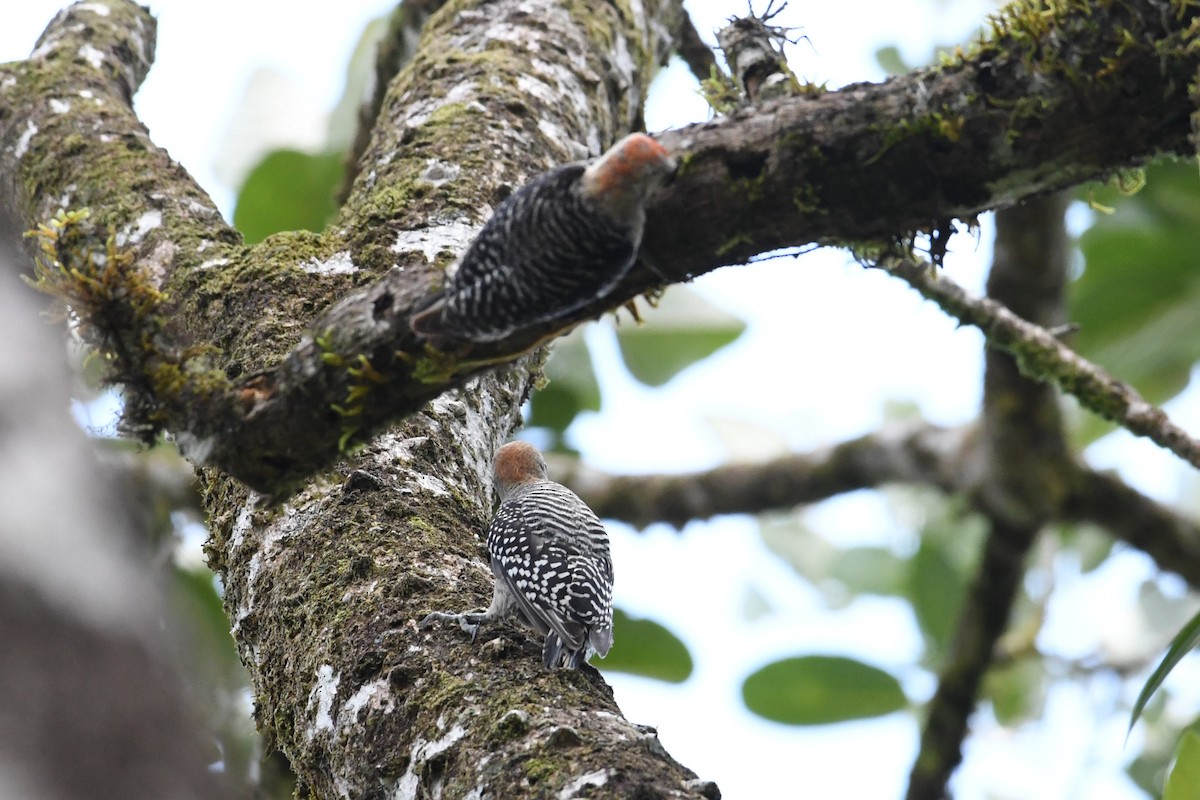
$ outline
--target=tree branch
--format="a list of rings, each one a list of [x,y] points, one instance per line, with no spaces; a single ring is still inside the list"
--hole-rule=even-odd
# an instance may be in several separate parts
[[[1063,519],[1076,522],[1088,522],[1114,532],[1126,543],[1148,554],[1162,571],[1178,574],[1195,590],[1200,590],[1200,524],[1148,498],[1126,484],[1116,476],[1081,468],[1073,473],[1069,482],[1070,490],[1064,501],[1062,512]]]
[[[823,500],[839,494],[894,482],[931,485],[949,492],[965,490],[959,465],[970,434],[966,429],[945,429],[925,424],[897,424],[875,433],[815,453],[790,455],[761,464],[729,464],[708,471],[677,475],[607,476],[576,461],[549,460],[553,478],[577,492],[601,517],[623,521],[640,528],[662,521],[680,528],[688,521],[735,513],[759,513]]]
[[[432,609],[469,609],[485,606],[493,580],[479,536],[490,514],[492,453],[520,422],[520,408],[539,376],[540,353],[472,379],[380,435],[277,507],[268,507],[227,476],[208,474],[206,496],[213,534],[207,549],[211,565],[221,574],[236,640],[256,690],[256,714],[314,795],[324,797],[697,797],[708,790],[665,752],[655,736],[623,720],[608,688],[594,670],[544,670],[538,642],[524,629],[500,624],[483,630],[477,642],[452,627],[419,632],[414,623]],[[645,2],[634,15],[609,4],[566,4],[544,0],[491,0],[450,5],[430,18],[414,58],[392,83],[362,160],[364,165],[338,224],[327,234],[357,271],[398,262],[423,269],[392,270],[385,285],[396,290],[386,301],[377,286],[368,305],[340,304],[346,324],[308,344],[318,354],[347,356],[341,365],[318,359],[323,372],[346,374],[384,394],[395,391],[391,352],[340,349],[361,328],[385,341],[375,328],[406,324],[397,310],[426,286],[425,251],[437,258],[463,247],[485,210],[507,191],[587,142],[599,146],[629,129],[641,113],[638,103],[680,8],[674,3]],[[247,365],[270,364],[281,332],[249,329],[235,307],[214,316]],[[307,283],[301,271],[285,267],[268,288],[287,297],[303,288],[315,293],[310,305],[336,297],[343,278],[325,274]],[[326,396],[317,392],[304,401],[318,409],[287,424],[319,417]],[[284,239],[273,246],[285,265],[299,242]],[[273,318],[274,294],[261,298],[262,313]],[[187,314],[213,314],[198,304],[184,303]],[[246,448],[270,447],[253,436]]]
[[[459,175],[491,173],[491,155],[480,153],[451,162],[432,154],[423,163],[368,148],[363,159],[374,166],[359,179],[338,224],[324,236],[277,237],[253,249],[242,248],[207,200],[148,140],[126,104],[148,61],[141,35],[124,47],[94,32],[87,43],[62,26],[31,61],[8,67],[0,98],[17,111],[0,122],[0,170],[10,181],[4,194],[28,228],[53,216],[61,199],[97,211],[99,228],[122,235],[145,279],[168,290],[171,301],[157,319],[193,318],[189,336],[167,324],[170,369],[161,369],[163,358],[124,366],[123,377],[143,375],[147,426],[173,429],[194,460],[212,464],[259,489],[280,494],[380,428],[480,372],[529,349],[564,326],[595,317],[659,283],[649,269],[637,269],[609,296],[559,322],[531,329],[502,342],[441,354],[427,352],[406,325],[411,307],[428,291],[427,264],[460,252],[502,190],[582,151],[523,112],[529,93],[519,90],[507,108],[485,96],[478,110],[457,104],[407,93],[415,76],[444,74],[446,52],[470,53],[471,42],[460,36],[443,41],[451,50],[415,61],[385,122],[402,127],[428,153],[428,134],[451,125],[466,137],[492,115],[523,118],[506,150],[515,156],[477,192],[467,192]],[[1046,14],[1008,11],[995,39],[954,64],[871,85],[794,98],[660,137],[684,158],[680,176],[652,211],[643,252],[659,272],[680,280],[779,247],[893,235],[1106,174],[1187,147],[1191,106],[1185,90],[1200,57],[1185,46],[1193,10],[1163,16],[1151,0],[1132,0],[1082,12],[1063,5]],[[615,116],[592,126],[583,138],[593,153],[638,119],[634,94]],[[99,21],[84,3],[71,12],[102,33],[118,18],[129,23],[119,31],[149,31],[150,21],[116,0],[117,14]],[[385,277],[312,322],[315,297],[336,297],[387,272]],[[243,336],[220,335],[214,321],[233,307],[247,320]],[[100,182],[79,180],[114,162],[129,166]],[[101,50],[105,63],[98,69],[77,56],[84,44]],[[254,298],[269,288],[281,305],[266,315]],[[92,103],[55,104],[85,88],[95,95]],[[221,347],[219,357],[184,348],[192,341]],[[531,157],[530,139],[545,141],[552,157]],[[1128,93],[1125,85],[1160,85],[1162,93]],[[462,71],[469,87],[479,65]],[[456,212],[436,216],[445,199]],[[246,343],[272,341],[269,351]],[[677,30],[680,10],[668,22]]]
[[[1023,377],[1016,361],[1006,353],[990,348],[986,354],[983,412],[978,464],[984,469],[973,502],[991,523],[981,559],[959,615],[949,651],[939,671],[939,685],[928,706],[919,751],[910,774],[907,800],[939,800],[946,796],[950,777],[962,759],[962,744],[968,732],[968,721],[976,706],[982,681],[993,660],[997,642],[1006,628],[1025,573],[1025,560],[1043,526],[1054,517],[1066,492],[1064,481],[1072,466],[1054,389]],[[1063,220],[1068,199],[1062,193],[998,212],[995,254],[987,285],[988,295],[1011,305],[1041,325],[1055,324],[1063,318],[1068,252],[1068,243]]]
[[[981,330],[991,345],[1014,356],[1023,373],[1035,379],[1051,382],[1078,399],[1083,406],[1104,418],[1116,422],[1134,434],[1145,437],[1200,469],[1200,442],[1170,420],[1166,413],[1143,399],[1136,390],[1075,353],[1048,330],[1025,320],[994,299],[973,297],[945,276],[938,275],[929,264],[906,260],[881,263],[876,266],[903,280],[950,315]]]

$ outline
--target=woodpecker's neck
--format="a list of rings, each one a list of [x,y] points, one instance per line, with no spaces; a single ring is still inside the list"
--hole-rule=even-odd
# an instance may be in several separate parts
[[[518,499],[537,486],[549,482],[545,479],[535,478],[533,479],[503,484],[497,483],[496,488],[499,502],[503,503],[514,499]]]

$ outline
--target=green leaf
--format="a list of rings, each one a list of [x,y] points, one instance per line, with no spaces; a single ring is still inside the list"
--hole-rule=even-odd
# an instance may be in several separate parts
[[[255,243],[279,231],[304,230],[320,232],[336,212],[335,195],[343,175],[343,154],[339,152],[312,155],[292,150],[277,150],[268,154],[248,175],[239,194],[233,221],[248,243]]]
[[[793,515],[762,515],[758,520],[760,535],[765,546],[794,569],[796,573],[814,584],[827,578],[840,555],[840,551],[827,540],[807,527],[802,521]]]
[[[213,574],[203,567],[192,569],[175,567],[172,572],[172,580],[169,585],[172,602],[193,641],[193,658],[190,668],[207,674],[212,682],[227,686],[245,686],[246,679],[230,629],[229,619],[224,610],[221,598],[217,591]]]
[[[919,626],[932,643],[937,653],[945,652],[954,633],[966,589],[966,581],[964,576],[949,559],[938,542],[933,537],[923,537],[919,547],[910,564],[908,592]]]
[[[1171,642],[1163,659],[1144,685],[1132,709],[1127,736],[1153,694],[1159,688],[1173,668],[1183,659],[1200,640],[1200,613],[1196,613],[1184,626]]]
[[[657,307],[647,312],[645,324],[621,326],[618,330],[618,340],[626,365],[635,378],[648,386],[661,386],[684,369],[736,340],[745,329],[745,323],[685,287],[673,286],[663,295]]]
[[[554,345],[543,371],[548,382],[533,394],[530,401],[530,416],[528,425],[549,428],[561,435],[581,411],[599,411],[601,404],[601,396],[588,348],[578,329]]]
[[[623,672],[673,683],[683,682],[692,674],[693,660],[687,648],[682,641],[664,626],[654,621],[631,617],[620,609],[614,609],[613,646],[606,658],[594,661],[594,665],[608,672]]]
[[[1058,533],[1064,547],[1075,553],[1078,558],[1081,572],[1087,574],[1093,571],[1106,561],[1114,548],[1115,540],[1109,533],[1099,526],[1090,524],[1059,523],[1054,526]]]
[[[1133,197],[1122,197],[1113,187],[1095,191],[1097,202],[1116,207],[1115,214],[1098,214],[1094,225],[1079,239],[1086,267],[1071,289],[1070,319],[1081,327],[1071,343],[1083,356],[1096,362],[1120,378],[1133,384],[1149,402],[1163,403],[1187,385],[1192,366],[1200,357],[1200,316],[1195,310],[1200,302],[1200,182],[1193,162],[1160,162],[1147,170],[1145,187]],[[1083,432],[1093,437],[1106,431],[1094,424]]]
[[[1040,716],[1046,699],[1046,693],[1044,676],[1045,666],[1040,658],[1022,658],[991,669],[985,677],[983,687],[984,693],[990,700],[996,717],[1002,726],[1012,727]]]
[[[1188,729],[1184,733],[1179,744],[1175,761],[1164,787],[1163,800],[1195,800],[1200,794],[1200,736],[1194,730]]]
[[[769,720],[794,725],[815,725],[882,716],[906,708],[907,699],[896,678],[882,670],[853,659],[835,656],[804,656],[784,659],[764,666],[746,678],[742,688],[744,702],[750,711]]]
[[[839,581],[854,594],[896,595],[904,591],[907,574],[907,564],[886,547],[862,546],[840,551],[836,556],[830,572],[831,577]]]
[[[875,53],[876,63],[890,76],[903,74],[913,69],[903,58],[898,48],[892,44],[877,49]]]

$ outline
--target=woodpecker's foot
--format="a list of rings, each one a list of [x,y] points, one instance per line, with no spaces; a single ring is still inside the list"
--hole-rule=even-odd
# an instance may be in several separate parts
[[[487,619],[485,612],[465,612],[461,613],[441,612],[431,612],[418,623],[418,629],[425,629],[429,627],[435,622],[454,622],[465,632],[471,634],[471,643],[475,642],[481,623]]]

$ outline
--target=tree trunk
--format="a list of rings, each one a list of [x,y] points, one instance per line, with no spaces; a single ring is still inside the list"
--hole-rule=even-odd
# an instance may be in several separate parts
[[[541,669],[538,645],[523,631],[498,625],[473,642],[457,630],[417,631],[414,622],[430,610],[481,608],[491,589],[480,536],[490,511],[489,457],[519,423],[519,407],[539,379],[542,350],[512,360],[550,331],[536,330],[447,359],[423,351],[406,325],[412,306],[503,197],[544,168],[597,153],[639,124],[649,76],[670,50],[683,13],[677,0],[623,4],[504,0],[451,2],[430,16],[411,64],[389,84],[339,218],[324,234],[287,233],[248,249],[186,174],[152,143],[128,104],[153,59],[154,22],[145,10],[125,0],[92,0],[55,19],[29,60],[0,67],[0,213],[31,229],[63,210],[78,212],[43,232],[42,286],[65,296],[128,390],[129,416],[150,434],[169,429],[193,462],[215,466],[205,474],[210,563],[223,579],[234,635],[254,682],[258,719],[313,794],[323,797],[682,797],[717,793],[667,756],[653,733],[625,722],[597,673]],[[1165,15],[1153,0],[1126,0],[1097,8],[1062,3],[1044,11],[1017,6],[1002,18],[995,40],[942,69],[921,71],[880,85],[806,94],[661,137],[684,161],[675,185],[649,222],[646,251],[676,281],[778,246],[910,236],[914,228],[943,229],[949,220],[1144,162],[1155,154],[1188,150],[1197,56],[1191,6]],[[571,322],[591,317],[657,284],[642,266],[611,296],[580,311]],[[1152,95],[1124,90],[1127,85],[1162,87]],[[359,449],[319,475],[339,453]]]
[[[540,373],[541,351],[450,391],[311,482],[280,507],[269,508],[225,476],[209,475],[207,498],[213,535],[208,552],[224,583],[235,636],[254,681],[259,726],[270,732],[314,795],[350,797],[698,796],[694,775],[671,759],[652,733],[625,722],[598,672],[542,669],[539,644],[524,630],[502,626],[483,631],[475,644],[457,628],[417,632],[414,622],[432,609],[470,609],[486,605],[492,584],[480,538],[491,509],[490,455],[520,423],[520,408]],[[479,11],[461,3],[445,7],[429,21],[412,65],[392,85],[363,158],[361,171],[335,230],[345,234],[355,262],[380,271],[395,263],[423,266],[428,241],[458,252],[506,192],[553,164],[595,154],[638,124],[645,84],[670,42],[655,37],[660,18],[679,9],[649,6],[642,17],[623,18],[610,6],[564,8],[552,3],[491,2]],[[255,346],[263,324],[225,332],[226,348],[256,367],[269,364],[274,352]],[[409,283],[423,290],[428,280],[425,269],[411,271]]]

